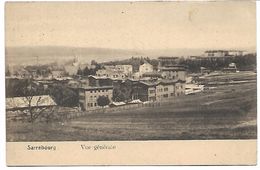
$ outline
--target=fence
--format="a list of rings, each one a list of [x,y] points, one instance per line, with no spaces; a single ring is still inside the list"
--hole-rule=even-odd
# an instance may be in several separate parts
[[[100,114],[117,112],[121,112],[126,110],[137,109],[153,107],[156,108],[156,107],[160,107],[168,105],[170,105],[174,102],[180,102],[182,97],[180,96],[178,97],[172,97],[162,101],[159,101],[147,103],[129,104],[120,106],[103,108],[93,110],[85,111],[79,111],[78,109],[74,108],[59,107],[55,112],[55,113],[54,117],[60,121],[63,121],[68,119],[72,119],[88,115],[93,114]],[[8,111],[7,114],[7,120],[22,120],[22,118],[26,118],[22,111],[18,111],[12,112]]]
[[[110,113],[117,112],[121,112],[126,110],[135,109],[146,108],[153,107],[155,108],[170,105],[174,102],[181,102],[181,99],[179,98],[183,98],[180,96],[178,97],[172,97],[167,100],[152,102],[148,103],[130,104],[119,106],[113,107],[103,108],[92,110],[86,111],[70,112],[66,113],[66,119],[71,119],[88,115],[93,114]]]

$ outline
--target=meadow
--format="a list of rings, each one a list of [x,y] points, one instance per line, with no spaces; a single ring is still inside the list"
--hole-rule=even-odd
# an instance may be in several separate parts
[[[256,100],[257,96],[256,91],[256,80],[256,74],[238,73],[218,76],[217,81],[233,79],[237,81],[249,81],[236,84],[227,84],[218,86],[193,95],[183,96],[164,102],[160,106],[152,107],[143,107],[119,112],[103,113],[95,113],[72,119],[60,122],[46,123],[37,123],[33,124],[18,122],[7,122],[7,141],[87,141],[118,140],[193,140],[216,139],[257,139],[257,121]],[[216,76],[208,77],[208,80],[212,79],[216,80]]]

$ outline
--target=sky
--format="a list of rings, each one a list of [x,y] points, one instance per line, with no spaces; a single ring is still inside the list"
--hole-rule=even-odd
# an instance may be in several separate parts
[[[20,3],[10,2],[5,4],[5,34],[6,46],[62,46],[85,47],[94,47],[124,49],[130,49],[147,50],[151,49],[206,48],[219,49],[256,48],[256,11],[255,2],[242,1],[224,2],[162,2],[137,2],[133,3],[125,2],[102,2],[77,2],[48,2]]]

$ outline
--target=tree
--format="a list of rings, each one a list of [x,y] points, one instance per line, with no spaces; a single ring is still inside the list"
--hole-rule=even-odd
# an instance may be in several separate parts
[[[112,96],[113,101],[118,102],[123,102],[127,100],[126,93],[124,93],[120,90],[119,89],[115,89],[113,92],[113,98]]]
[[[79,68],[77,71],[77,75],[83,75],[83,71]]]
[[[99,106],[103,107],[109,104],[110,102],[109,98],[105,96],[99,96],[97,100],[97,102],[98,106]]]
[[[39,89],[37,85],[33,83],[32,79],[28,79],[25,83],[26,83],[24,87],[22,89],[23,99],[27,106],[26,112],[30,113],[28,114],[24,114],[25,116],[29,115],[29,122],[34,123],[39,117],[44,115],[45,114],[52,115],[53,110],[52,109],[50,111],[48,106],[41,107],[40,104],[42,101],[43,100],[41,95],[43,94],[43,91]],[[48,121],[51,119],[49,115],[48,117]],[[45,112],[46,110],[46,114]]]
[[[49,93],[54,99],[54,100],[58,105],[68,107],[74,107],[78,106],[79,98],[78,93],[75,91],[69,88],[64,86],[65,85],[54,85],[54,86],[50,88]]]
[[[91,65],[96,65],[97,63],[95,60],[91,60]]]

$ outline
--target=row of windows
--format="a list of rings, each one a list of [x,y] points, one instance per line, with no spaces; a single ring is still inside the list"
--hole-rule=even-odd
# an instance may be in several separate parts
[[[176,86],[176,89],[181,89],[185,87],[182,85],[178,86]]]
[[[155,93],[155,90],[149,90],[150,95],[151,94]]]
[[[162,92],[164,90],[162,89],[157,89],[158,92]]]
[[[90,99],[97,98],[101,95],[97,95],[99,96],[90,96]],[[107,95],[103,95],[107,97],[109,96]]]
[[[90,107],[96,107],[97,105],[97,103],[88,103],[87,106]]]
[[[164,88],[158,89],[157,90],[158,92],[162,92],[165,91],[165,92],[169,90],[168,87],[166,87],[163,89]]]
[[[124,78],[126,76],[122,75],[121,76],[116,74],[117,75],[110,75],[114,78],[116,78],[120,77]],[[109,77],[109,75],[107,74],[96,74],[99,76],[104,76]]]
[[[107,88],[106,90],[91,90],[90,93],[103,92],[108,92]]]
[[[164,98],[168,98],[168,94],[164,94],[163,96]]]
[[[169,94],[164,94],[160,96],[158,96],[159,98],[163,97],[164,98],[168,98],[169,96]],[[175,96],[175,93],[170,93],[170,96]]]

